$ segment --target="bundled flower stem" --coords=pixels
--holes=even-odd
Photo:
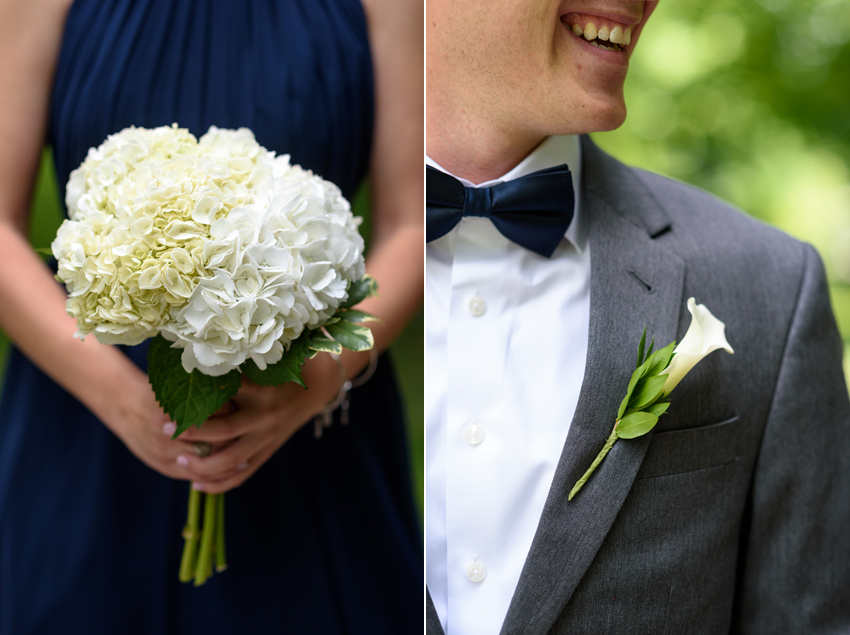
[[[225,542],[224,503],[225,499],[224,494],[220,494],[217,507],[217,516],[215,534],[216,541],[215,546],[216,572],[219,573],[227,569]]]
[[[199,530],[200,502],[201,494],[198,490],[190,489],[187,523],[183,532],[185,543],[180,565],[179,578],[181,582],[190,582],[194,577],[197,558],[197,548],[200,535]]]
[[[204,523],[194,582],[195,586],[200,586],[212,575],[213,567],[213,549],[217,516],[216,510],[218,501],[220,494],[206,494],[204,508]]]
[[[221,572],[227,569],[224,530],[224,494],[204,494],[204,512],[203,527],[199,526],[201,499],[200,491],[192,489],[190,492],[188,520],[184,535],[185,540],[179,577],[181,582],[194,581],[195,586],[201,586],[213,573],[213,556],[215,559],[215,572]]]
[[[613,447],[618,438],[616,430],[616,422],[614,429],[602,449],[594,460],[589,468],[574,486],[569,495],[567,500],[572,500],[573,498],[584,485],[608,453]]]

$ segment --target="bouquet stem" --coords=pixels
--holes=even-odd
[[[225,548],[225,541],[224,506],[224,494],[219,494],[218,499],[215,536],[216,542],[215,546],[216,570],[219,573],[227,569],[226,553]]]
[[[200,506],[201,492],[190,488],[187,523],[183,532],[183,536],[185,540],[179,574],[179,578],[181,582],[188,582],[192,580],[195,574],[195,570],[197,555],[198,542],[200,535],[199,528]]]
[[[184,528],[183,535],[185,540],[178,579],[182,582],[194,581],[195,586],[201,586],[213,573],[213,555],[215,555],[215,572],[223,572],[227,567],[225,545],[224,522],[224,494],[208,494],[204,495],[203,527],[200,522],[201,512],[201,494],[198,490],[190,489],[187,523]]]
[[[200,548],[195,575],[194,586],[201,586],[212,574],[212,555],[216,522],[216,509],[219,495],[211,494],[206,494],[204,508],[204,522]]]
[[[611,449],[618,438],[616,427],[619,419],[615,424],[611,434],[599,454],[585,473],[572,489],[569,494],[568,499],[570,502],[587,481],[607,454]]]

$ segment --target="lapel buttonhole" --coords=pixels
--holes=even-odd
[[[650,294],[654,293],[654,289],[651,284],[642,279],[634,270],[629,270],[629,274],[646,292]]]

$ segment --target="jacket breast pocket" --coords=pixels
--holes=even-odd
[[[684,473],[721,466],[735,461],[740,453],[740,419],[738,415],[718,423],[694,428],[661,432],[654,435],[637,475],[636,479],[645,479]]]

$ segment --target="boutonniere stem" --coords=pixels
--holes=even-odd
[[[690,370],[703,358],[710,353],[721,348],[730,353],[734,352],[725,337],[725,324],[719,320],[703,305],[697,305],[694,298],[689,298],[687,307],[692,316],[691,325],[678,348],[675,341],[653,354],[654,338],[645,354],[646,329],[644,329],[638,348],[637,366],[631,377],[625,396],[621,402],[613,429],[603,447],[588,469],[571,490],[568,499],[572,500],[581,489],[619,439],[630,439],[645,435],[655,427],[660,416],[666,412],[670,405],[666,398]]]

